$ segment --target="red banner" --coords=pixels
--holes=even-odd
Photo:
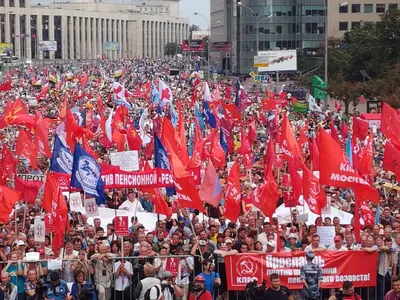
[[[203,52],[205,49],[205,45],[204,40],[193,40],[187,41],[189,40],[183,40],[182,43],[182,51],[187,52],[185,51],[196,52]]]
[[[165,268],[165,272],[170,272],[172,273],[174,277],[176,277],[178,273],[179,261],[179,259],[177,258],[167,258],[166,261]]]
[[[231,52],[232,50],[232,42],[212,42],[211,45],[211,49],[212,51],[223,52]]]
[[[53,221],[52,216],[51,214],[46,214],[44,218],[45,224],[46,233],[53,232],[55,231],[55,226]]]
[[[305,252],[285,252],[261,255],[251,254],[242,254],[225,257],[226,270],[228,290],[244,290],[245,286],[255,277],[260,283],[264,279],[268,281],[269,276],[273,273],[277,273],[280,277],[281,284],[291,289],[302,289],[303,286],[300,279],[300,269],[306,263]],[[369,253],[362,251],[346,251],[342,252],[328,251],[317,252],[313,262],[317,264],[321,267],[324,279],[323,280],[322,288],[341,288],[344,281],[351,281],[355,287],[371,287],[376,285],[376,274],[377,252]]]

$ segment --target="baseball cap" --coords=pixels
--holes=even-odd
[[[293,239],[297,240],[297,235],[293,233],[291,233],[288,235],[288,239],[295,238]]]
[[[165,272],[164,272],[162,277],[166,279],[168,279],[173,278],[173,274],[171,272],[167,271]]]
[[[229,243],[233,244],[233,243],[232,239],[228,238],[225,240],[226,245],[227,244]]]
[[[204,246],[208,243],[204,240],[200,240],[199,243],[200,246]]]
[[[204,283],[205,280],[203,276],[199,275],[197,275],[195,279],[195,281],[203,281]]]
[[[267,242],[267,245],[271,247],[276,248],[276,242],[272,240],[271,240]]]

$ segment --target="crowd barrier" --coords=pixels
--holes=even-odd
[[[169,256],[125,257],[114,257],[107,259],[110,261],[105,274],[102,268],[95,268],[100,260],[94,259],[84,262],[77,259],[49,260],[21,261],[31,269],[33,264],[39,274],[39,263],[45,271],[44,275],[39,277],[44,281],[49,281],[48,276],[52,270],[60,272],[60,278],[66,281],[71,289],[73,282],[73,266],[77,267],[79,264],[81,270],[89,267],[87,274],[86,280],[94,284],[96,290],[96,294],[99,295],[98,300],[135,300],[134,293],[137,284],[143,275],[143,266],[146,262],[151,263],[154,267],[156,259],[167,260],[170,262],[173,260],[180,261],[189,258],[201,262],[202,257],[185,255],[180,256],[168,255]],[[359,294],[363,300],[383,300],[385,295],[392,288],[391,276],[382,277],[378,274],[377,287],[371,287],[355,288],[355,292]],[[226,288],[226,271],[224,259],[220,257],[212,257],[215,267],[215,271],[220,274],[222,285],[220,294],[224,299],[235,300],[246,300],[244,291],[228,291]],[[114,268],[114,264],[123,260],[132,263],[132,276],[129,280],[129,284],[122,292],[115,288]],[[192,273],[189,282],[182,284],[183,275],[180,268],[169,267],[169,271],[175,272],[176,284],[180,285],[185,292],[185,296],[176,299],[187,300],[190,292],[194,276],[202,272],[201,263],[194,263]],[[321,289],[320,300],[325,300],[335,293],[335,289]],[[295,299],[301,299],[301,290],[291,290]],[[4,266],[8,262],[0,262],[0,267],[3,271]],[[94,274],[89,271],[92,266],[94,270]]]

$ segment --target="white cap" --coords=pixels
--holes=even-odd
[[[272,247],[275,248],[276,248],[276,242],[272,240],[271,240],[267,242],[267,245]]]
[[[17,245],[18,246],[25,246],[26,245],[24,241],[20,240],[18,240]]]

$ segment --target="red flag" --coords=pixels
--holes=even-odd
[[[264,170],[264,177],[265,181],[267,179],[267,175],[271,172],[276,162],[276,157],[274,143],[272,137],[270,137],[267,147],[265,159]]]
[[[367,144],[363,150],[361,156],[360,160],[358,162],[358,167],[357,167],[360,174],[364,176],[368,176],[371,180],[370,184],[372,184],[372,173],[373,153],[373,134],[371,130],[370,135]],[[353,158],[354,160],[354,156],[353,154]]]
[[[89,79],[89,74],[87,74],[83,75],[83,76],[79,78],[79,82],[82,88],[83,87],[84,87],[88,81]]]
[[[277,185],[272,175],[268,173],[266,181],[263,185],[259,186],[254,190],[252,194],[253,198],[253,204],[266,216],[271,218],[276,209],[276,204],[280,197],[277,191]]]
[[[379,193],[372,187],[371,187],[367,181],[356,173],[349,163],[347,156],[338,144],[334,141],[332,137],[328,134],[320,126],[318,133],[319,137],[320,157],[320,184],[344,188],[352,188],[356,189],[360,200],[370,200],[379,203],[380,199]]]
[[[140,136],[135,129],[131,123],[131,125],[127,130],[127,139],[128,145],[130,150],[140,150],[142,146],[142,140]]]
[[[312,164],[312,170],[314,171],[318,171],[319,169],[319,151],[316,143],[314,138],[312,138],[310,148],[310,152]]]
[[[399,140],[400,132],[400,119],[395,110],[385,103],[383,103],[381,121],[380,131],[388,138],[395,140]]]
[[[217,208],[220,202],[223,197],[223,193],[215,168],[210,160],[205,171],[204,178],[201,187],[199,191],[199,195],[201,200]]]
[[[349,130],[348,126],[347,125],[344,121],[342,121],[340,127],[341,135],[343,139],[348,136]]]
[[[8,180],[12,179],[14,174],[15,174],[16,162],[11,151],[9,149],[6,144],[3,144],[2,149],[2,156],[0,164],[0,185],[5,185],[7,180]]]
[[[219,135],[214,135],[214,137],[212,141],[211,152],[211,157],[212,161],[217,168],[223,168],[225,167],[226,159],[226,155],[220,143],[219,139]]]
[[[19,193],[11,189],[4,186],[0,186],[0,208],[1,206],[0,215],[0,222],[5,223],[3,224],[8,224],[8,223],[10,219],[9,217],[11,212],[12,212],[13,208],[19,197]]]
[[[241,131],[240,138],[241,144],[239,148],[237,149],[237,153],[242,154],[242,155],[245,154],[251,153],[251,145],[249,140],[247,136],[243,127],[242,126]]]
[[[37,169],[36,161],[37,157],[37,151],[36,147],[32,141],[28,139],[28,138],[24,130],[20,129],[17,143],[16,148],[15,154],[20,157],[24,158],[29,161],[29,164],[35,169]]]
[[[336,102],[335,100],[335,108],[337,111],[338,113],[341,109],[341,105],[340,102]]]
[[[114,128],[122,133],[125,133],[126,131],[126,126],[125,126],[127,118],[128,118],[128,109],[123,105],[121,105],[116,109],[115,114],[113,117],[111,127]]]
[[[333,119],[331,119],[330,124],[330,129],[332,138],[340,145],[341,144],[336,128],[334,124]]]
[[[382,166],[384,170],[390,171],[396,174],[397,178],[400,178],[400,151],[389,141],[387,141],[385,145],[384,151],[383,164]]]
[[[48,93],[50,89],[50,87],[51,86],[47,85],[43,87],[40,93],[36,96],[36,100],[39,101],[41,99],[46,98]]]
[[[29,113],[28,112],[24,104],[21,100],[22,99],[18,99],[13,103],[7,102],[6,105],[3,116],[4,117],[1,123],[0,127],[2,128],[7,126],[7,124],[11,124],[17,116],[23,115],[27,115]]]
[[[37,150],[38,152],[48,158],[52,157],[51,156],[51,151],[50,149],[48,139],[49,141],[49,124],[47,120],[46,119],[38,118],[40,119],[36,121],[35,128],[34,142]]]
[[[239,166],[237,161],[235,161],[232,166],[229,173],[228,182],[226,187],[224,207],[224,216],[232,222],[236,222],[239,216],[240,212],[240,202],[241,198],[240,191]]]
[[[292,131],[289,120],[286,114],[286,112],[283,117],[282,124],[282,131],[279,137],[279,142],[282,153],[285,159],[289,162],[303,161],[302,160],[302,154],[300,150],[299,146]]]
[[[11,80],[8,80],[8,81],[1,85],[0,86],[0,92],[9,91],[11,90]]]
[[[59,117],[62,119],[64,119],[66,115],[67,107],[67,97],[64,97],[64,99],[61,107],[59,113]]]
[[[66,119],[65,123],[66,133],[66,142],[69,147],[71,152],[75,151],[74,150],[76,141],[75,142],[76,133],[78,130],[78,126],[74,117],[70,111],[71,110],[67,110],[66,113]]]
[[[353,119],[353,136],[358,138],[363,141],[366,139],[369,126],[368,122],[364,121],[361,119],[353,116],[352,121]]]
[[[27,181],[20,179],[17,175],[15,178],[15,190],[20,191],[21,193],[21,199],[29,203],[35,203],[36,198],[40,188],[42,187],[43,183],[42,181]]]
[[[159,192],[158,190],[154,196],[155,211],[156,213],[164,215],[169,219],[171,218],[172,214],[171,208],[169,208],[166,202]]]
[[[85,135],[83,135],[82,138],[82,146],[86,152],[90,154],[91,156],[97,160],[99,158],[98,154],[94,151],[90,144],[89,144]]]
[[[316,176],[304,165],[303,168],[303,178],[304,184],[303,189],[304,199],[307,203],[309,207],[310,211],[318,215],[321,215],[321,209],[326,206],[326,197],[325,192],[320,183],[320,182]]]
[[[192,169],[197,168],[201,166],[203,149],[204,141],[203,143],[202,139],[195,139],[195,144],[194,144],[192,156],[187,167],[187,169]]]
[[[42,205],[45,212],[51,213],[52,211],[52,204],[54,199],[56,199],[54,196],[55,192],[57,192],[58,185],[56,180],[54,178],[50,173],[47,173],[43,195],[43,200]]]
[[[308,142],[308,138],[307,135],[309,126],[308,122],[306,122],[300,132],[299,139],[298,137],[298,142],[300,150],[303,150],[303,146]]]
[[[194,180],[193,176],[186,170],[182,162],[174,151],[170,144],[168,139],[164,137],[164,145],[166,149],[168,154],[173,177],[175,184],[176,191],[178,200],[181,207],[186,207],[196,209],[203,211],[203,205],[201,201],[197,191],[195,187]],[[164,135],[164,129],[163,132]]]
[[[163,118],[161,140],[164,146],[167,142],[171,148],[176,154],[178,157],[182,157],[180,152],[181,150],[179,137],[177,132],[173,126],[170,120],[166,117]]]
[[[289,168],[291,183],[292,186],[291,203],[293,207],[299,205],[300,205],[299,200],[299,198],[303,191],[303,181],[299,173],[298,173],[296,168],[295,168],[291,165]]]
[[[125,149],[126,135],[122,134],[119,130],[115,129],[112,134],[112,141],[116,143],[117,147],[117,151],[119,152],[123,152]]]
[[[253,144],[256,139],[257,134],[256,131],[256,124],[254,119],[249,125],[248,134],[248,139],[251,145]]]

